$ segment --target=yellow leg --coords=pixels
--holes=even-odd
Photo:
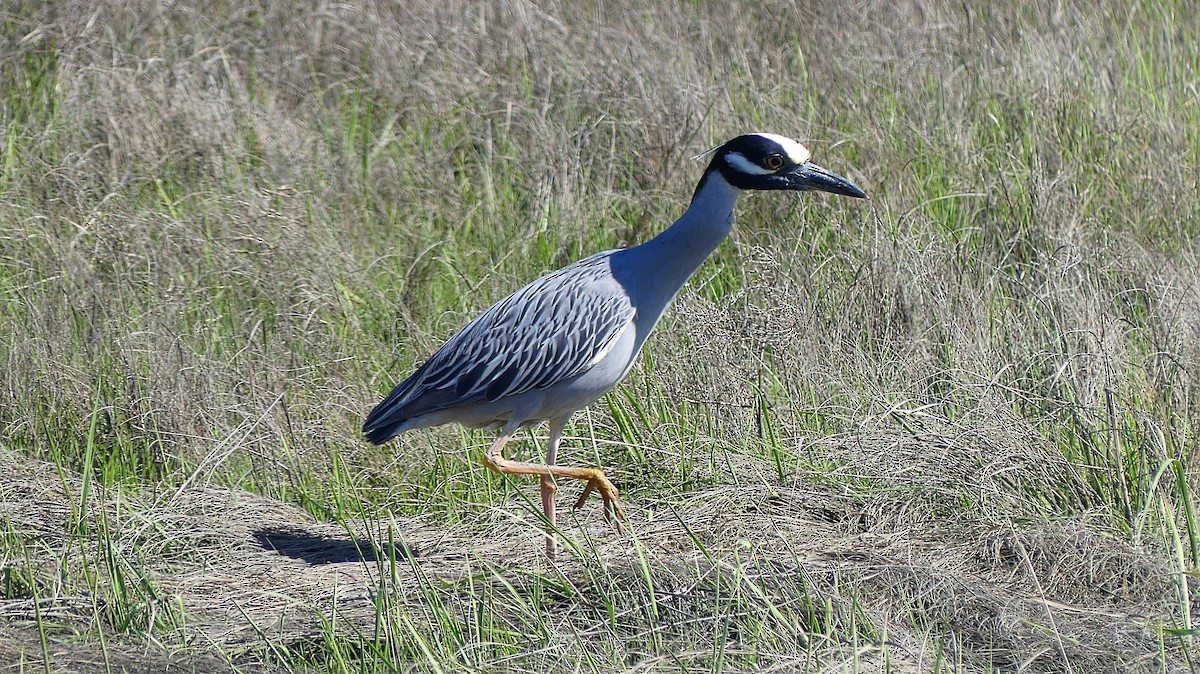
[[[614,521],[618,532],[622,531],[620,522],[628,520],[620,504],[618,490],[599,468],[580,468],[554,465],[549,462],[556,459],[557,446],[565,420],[555,420],[551,430],[551,448],[549,452],[547,465],[509,460],[503,457],[502,450],[519,428],[519,423],[509,423],[489,449],[484,460],[488,468],[502,474],[521,474],[542,476],[541,490],[544,512],[549,522],[555,523],[554,497],[555,487],[553,478],[562,477],[583,480],[588,483],[583,495],[575,507],[579,509],[593,491],[599,493],[604,505],[604,516],[607,521]],[[553,558],[555,551],[553,541],[547,541],[547,553]]]
[[[557,556],[557,540],[554,533],[556,525],[556,513],[555,494],[557,489],[554,477],[548,474],[542,474],[540,480],[540,490],[544,514],[548,523],[546,534],[546,553],[548,558],[553,559]],[[550,424],[550,435],[545,463],[548,467],[556,464],[557,451],[567,418],[552,420]]]

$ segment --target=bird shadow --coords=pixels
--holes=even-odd
[[[352,562],[375,562],[416,556],[415,551],[402,544],[380,544],[370,538],[352,537],[345,539],[332,538],[295,528],[279,527],[265,527],[252,531],[253,537],[263,549],[274,551],[284,556],[304,561],[312,565]]]

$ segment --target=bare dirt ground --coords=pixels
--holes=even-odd
[[[929,632],[954,634],[964,670],[1059,671],[1064,661],[1079,671],[1187,671],[1177,652],[1164,648],[1156,628],[1169,620],[1175,580],[1156,558],[1069,520],[1016,530],[1011,524],[979,522],[922,525],[905,517],[891,498],[865,507],[808,485],[802,488],[725,488],[697,494],[687,503],[633,503],[632,534],[620,537],[599,522],[569,524],[567,533],[588,551],[550,566],[538,555],[540,536],[526,506],[516,502],[495,511],[492,521],[441,529],[417,518],[354,523],[353,529],[316,521],[298,508],[243,492],[220,489],[185,489],[148,504],[117,504],[95,494],[96,506],[107,510],[121,547],[150,561],[156,591],[185,607],[191,618],[164,649],[146,644],[84,644],[70,638],[70,625],[86,630],[92,611],[88,597],[57,596],[40,605],[42,621],[53,624],[51,659],[56,671],[102,672],[109,665],[135,671],[194,672],[232,671],[224,659],[204,652],[233,654],[239,671],[276,671],[260,663],[264,649],[299,651],[331,629],[370,635],[377,621],[377,594],[384,590],[403,609],[421,615],[431,587],[448,607],[477,598],[478,588],[466,591],[469,580],[532,594],[535,580],[526,567],[560,579],[578,594],[560,597],[562,620],[579,640],[606,623],[588,567],[602,562],[612,576],[635,581],[652,568],[654,601],[666,622],[710,619],[716,573],[740,567],[758,570],[739,581],[778,602],[811,601],[835,614],[870,622],[881,636],[877,643],[822,644],[818,661],[792,664],[836,671],[852,662],[865,671],[886,671],[899,672],[934,672]],[[80,487],[74,476],[57,477],[48,466],[5,455],[0,462],[0,519],[42,542],[41,575],[67,574],[78,555],[91,553],[70,545],[63,527]],[[0,660],[14,664],[4,671],[39,671],[42,655],[30,601],[1,602]],[[632,582],[621,603],[632,611],[653,601]],[[646,660],[633,669],[655,670],[655,662]],[[797,640],[821,637],[796,629]],[[929,623],[913,625],[915,612]]]

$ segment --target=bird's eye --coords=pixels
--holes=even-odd
[[[778,170],[784,165],[784,161],[781,155],[777,154],[773,154],[765,157],[765,163],[766,167],[772,170]]]

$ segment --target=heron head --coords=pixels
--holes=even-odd
[[[713,155],[707,171],[717,170],[728,183],[741,190],[772,190],[821,191],[858,198],[865,198],[866,194],[850,181],[811,162],[809,150],[797,141],[779,135],[767,133],[753,133],[736,137],[706,154]]]

